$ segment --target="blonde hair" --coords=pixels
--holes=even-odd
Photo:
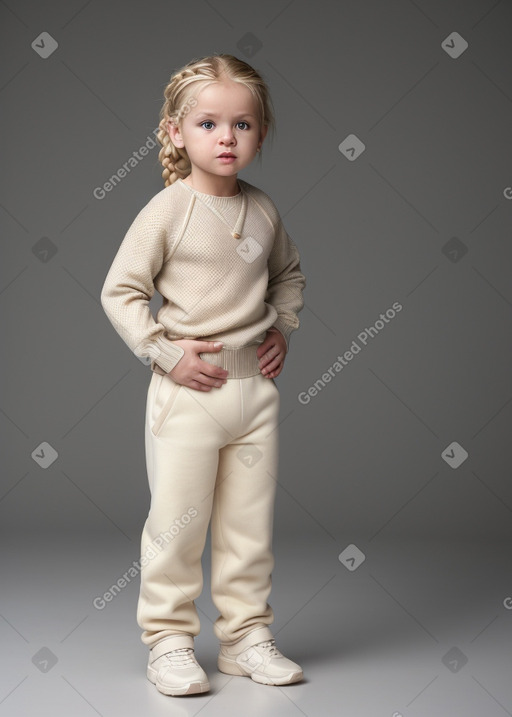
[[[257,102],[259,123],[261,130],[265,125],[275,132],[275,119],[269,90],[262,76],[250,65],[230,54],[215,54],[193,59],[180,69],[173,73],[164,91],[165,101],[160,111],[159,129],[156,136],[162,147],[157,158],[164,168],[162,174],[166,188],[180,178],[184,178],[191,173],[191,164],[185,148],[179,148],[174,145],[169,135],[167,125],[169,121],[180,127],[183,118],[197,102],[195,97],[202,88],[210,84],[227,79],[243,84],[251,91]]]

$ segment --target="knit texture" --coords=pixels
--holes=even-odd
[[[172,341],[185,338],[224,342],[224,349],[218,353],[200,354],[201,359],[236,370],[237,362],[224,358],[231,352],[237,352],[242,361],[248,352],[242,349],[262,342],[268,329],[274,325],[284,335],[288,350],[291,333],[299,327],[298,314],[304,304],[302,293],[307,281],[301,271],[299,252],[286,231],[275,205],[267,193],[238,178],[239,194],[229,197],[221,197],[198,192],[180,179],[155,195],[138,213],[123,239],[104,282],[100,301],[111,323],[129,348],[139,357],[151,357],[151,370],[161,374],[170,372],[185,352]],[[162,295],[162,304],[154,318],[148,306],[156,290]],[[231,236],[238,221],[241,239]],[[230,376],[245,375],[232,370]]]

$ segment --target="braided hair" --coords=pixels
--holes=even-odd
[[[250,65],[230,54],[215,54],[193,59],[180,69],[173,73],[163,93],[165,101],[160,111],[159,129],[155,136],[162,146],[159,152],[158,159],[163,167],[162,177],[166,188],[180,178],[184,178],[191,173],[191,164],[186,149],[176,147],[171,140],[167,126],[169,121],[179,126],[182,120],[197,103],[195,96],[204,86],[226,79],[241,83],[249,89],[257,101],[260,127],[267,126],[275,132],[275,120],[269,90],[262,76]]]

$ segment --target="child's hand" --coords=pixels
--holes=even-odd
[[[220,367],[212,365],[200,358],[198,354],[204,352],[215,352],[221,350],[223,344],[219,342],[185,339],[172,341],[183,348],[185,353],[168,374],[178,383],[197,390],[208,392],[213,387],[221,387],[227,380],[228,371]]]
[[[262,374],[267,378],[275,378],[281,373],[284,363],[287,347],[285,338],[277,328],[272,327],[268,330],[264,342],[257,348],[257,355],[260,360],[259,367]]]

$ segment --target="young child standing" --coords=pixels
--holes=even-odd
[[[146,407],[145,446],[151,502],[141,541],[141,583],[137,614],[143,642],[149,647],[147,676],[164,695],[183,695],[209,691],[208,677],[194,656],[194,639],[201,627],[194,600],[202,593],[203,579],[201,560],[211,521],[211,592],[219,616],[213,627],[220,644],[217,666],[224,673],[249,677],[264,685],[284,685],[302,680],[302,668],[281,654],[269,627],[275,617],[267,600],[271,590],[273,517],[278,465],[279,391],[273,379],[281,374],[292,331],[298,328],[305,284],[298,252],[268,194],[236,176],[255,158],[274,119],[268,89],[262,77],[249,65],[229,54],[217,54],[192,61],[173,74],[165,90],[158,135],[165,187],[139,211],[118,250],[101,290],[101,304],[117,332],[137,356],[152,360]],[[164,301],[154,320],[148,305],[156,287]]]

